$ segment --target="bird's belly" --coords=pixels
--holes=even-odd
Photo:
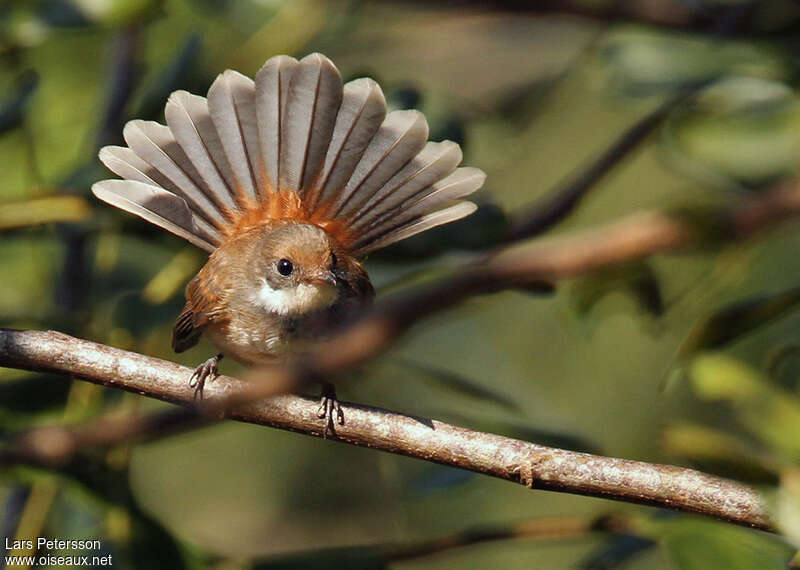
[[[262,325],[257,327],[245,326],[235,321],[219,324],[210,324],[203,331],[222,354],[246,365],[254,365],[272,361],[284,355],[288,349],[288,337],[276,326]]]

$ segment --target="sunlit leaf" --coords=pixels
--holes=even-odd
[[[703,399],[724,401],[732,406],[740,423],[751,432],[784,456],[793,460],[800,460],[800,440],[796,437],[800,430],[800,399],[772,383],[758,371],[750,367],[743,362],[726,355],[715,353],[708,353],[694,359],[689,368],[689,375],[697,393]]]
[[[199,270],[203,262],[203,257],[198,250],[191,248],[184,248],[149,281],[142,292],[142,296],[145,301],[156,305],[164,303],[181,290],[189,279]]]
[[[0,8],[0,32],[5,40],[0,45],[0,52],[8,52],[21,47],[28,48],[34,47],[42,43],[49,37],[51,30],[45,15],[37,13],[32,6],[20,6],[20,2],[12,8],[8,5],[11,3],[4,3]]]
[[[89,20],[111,26],[119,26],[131,24],[151,15],[163,2],[163,0],[73,0],[74,3]]]
[[[44,318],[53,306],[52,294],[54,279],[57,273],[60,256],[60,246],[44,236],[25,236],[11,234],[0,239],[0,266],[7,275],[13,275],[14,279],[0,279],[0,317],[7,323],[12,319],[24,319],[28,322]]]
[[[780,485],[775,500],[775,507],[774,511],[776,523],[782,534],[792,541],[796,548],[800,543],[800,468],[794,467],[785,469],[781,474]]]
[[[5,230],[57,222],[81,222],[87,220],[91,210],[85,199],[75,196],[52,196],[21,202],[0,204],[0,231]]]
[[[698,469],[752,483],[777,483],[776,465],[759,450],[728,433],[708,427],[685,422],[677,422],[669,425],[663,430],[661,440],[664,451],[670,455],[678,457],[689,462]]]

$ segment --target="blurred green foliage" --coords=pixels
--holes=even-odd
[[[100,539],[120,568],[626,568],[784,568],[800,543],[800,419],[797,298],[800,235],[789,226],[756,242],[620,267],[563,284],[552,297],[515,291],[483,296],[418,325],[390,354],[351,376],[339,389],[342,397],[551,445],[638,459],[687,464],[761,486],[781,529],[781,536],[599,500],[539,492],[413,460],[232,422],[147,444],[87,455],[56,474],[18,468],[0,473],[0,530],[12,539],[23,526],[44,537]],[[371,256],[366,264],[381,294],[437,277],[470,252],[498,243],[512,215],[604,150],[616,136],[676,92],[704,87],[590,194],[557,232],[598,224],[642,208],[668,208],[704,220],[709,208],[730,204],[784,176],[797,174],[800,163],[797,38],[790,25],[800,18],[797,2],[728,2],[655,1],[623,21],[526,10],[524,3],[468,3],[458,7],[426,3],[301,0],[34,0],[0,4],[0,326],[59,329],[109,344],[194,365],[210,355],[210,344],[176,357],[169,350],[170,325],[181,308],[183,284],[203,263],[203,254],[145,224],[99,204],[88,193],[92,182],[108,175],[96,161],[97,146],[121,141],[122,124],[131,117],[160,120],[166,98],[175,88],[204,93],[216,74],[230,67],[251,75],[273,54],[324,51],[349,79],[366,74],[381,82],[393,108],[420,107],[428,116],[433,137],[455,139],[464,146],[466,162],[490,174],[477,215]],[[0,435],[28,427],[162,406],[139,397],[42,374],[0,369]],[[462,548],[430,557],[393,562],[387,546],[423,541],[481,525],[513,525],[518,521],[552,514],[593,520],[613,510],[631,520],[625,533],[592,533],[566,541],[510,540]],[[614,3],[577,1],[589,15]],[[226,361],[224,373],[240,371]]]

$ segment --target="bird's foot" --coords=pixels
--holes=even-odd
[[[190,387],[194,388],[194,399],[203,399],[203,390],[206,380],[212,380],[218,376],[218,364],[223,357],[222,353],[210,358],[198,366],[194,371],[189,382]]]
[[[320,419],[324,419],[324,423],[323,438],[327,438],[329,432],[335,436],[335,424],[344,425],[345,421],[343,410],[336,396],[335,387],[329,382],[322,383],[322,392],[320,400],[320,404],[317,415]]]

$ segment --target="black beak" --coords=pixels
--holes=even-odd
[[[310,283],[318,286],[323,285],[331,286],[332,287],[336,287],[337,283],[336,277],[332,272],[328,271],[316,276],[310,280]]]

